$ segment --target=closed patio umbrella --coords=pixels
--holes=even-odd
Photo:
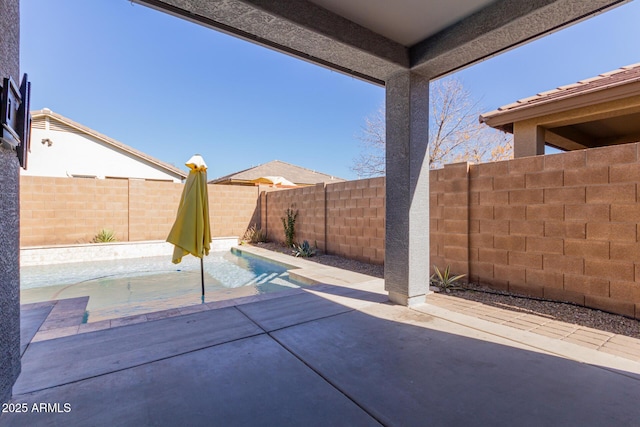
[[[202,295],[203,299],[205,294],[204,285],[203,256],[209,254],[211,238],[209,214],[206,165],[202,157],[196,154],[185,164],[191,169],[185,184],[182,194],[175,222],[166,241],[175,245],[172,262],[176,264],[180,263],[184,255],[190,254],[196,257],[200,258]]]

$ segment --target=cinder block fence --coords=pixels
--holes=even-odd
[[[34,246],[81,243],[88,243],[102,228],[114,231],[118,241],[165,240],[175,219],[183,185],[179,183],[126,179],[107,179],[59,178],[22,176],[20,180],[21,226],[20,246]],[[258,203],[260,187],[238,187],[209,185],[208,189],[212,237],[242,236],[250,223],[259,223],[260,212]]]
[[[639,144],[623,145],[476,165],[464,163],[449,165],[430,173],[430,235],[431,265],[450,266],[456,274],[466,274],[470,280],[487,284],[495,288],[553,300],[567,301],[640,319],[640,165]],[[262,225],[273,240],[284,240],[281,219],[286,208],[294,205],[299,210],[297,239],[317,242],[319,248],[327,252],[373,263],[384,263],[384,178],[377,178],[263,194]]]
[[[567,301],[640,319],[640,162],[638,143],[476,165],[455,164],[430,172],[430,233],[431,265],[450,266],[454,272],[497,288],[554,300]],[[284,234],[281,219],[291,205],[299,212],[296,224],[296,241],[307,240],[323,251],[363,261],[380,264],[384,262],[385,202],[385,178],[376,178],[269,192],[265,188],[210,185],[209,190],[213,236],[241,236],[251,224],[259,224],[271,240],[284,241]],[[102,228],[110,228],[117,232],[119,240],[132,241],[165,239],[174,219],[182,184],[128,180],[101,180],[21,177],[21,244],[25,246],[87,242]]]
[[[337,183],[328,185],[320,184],[315,186],[274,192],[264,193],[261,198],[263,206],[262,229],[267,231],[270,240],[284,241],[282,219],[287,208],[293,207],[299,212],[296,224],[296,240],[301,242],[305,240],[326,252],[366,262],[381,264],[384,262],[384,245],[385,185],[384,178],[375,178]]]
[[[640,209],[639,196],[640,166],[637,143],[526,158],[480,165],[454,164],[431,174],[431,263],[438,265],[451,265],[456,273],[467,274],[472,280],[490,284],[494,287],[554,300],[568,301],[640,319]]]

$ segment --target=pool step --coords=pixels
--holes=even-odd
[[[34,342],[46,340],[76,332],[83,321],[89,299],[89,296],[50,301],[53,305],[48,315],[34,336],[31,341]]]
[[[20,355],[24,354],[25,350],[48,316],[55,304],[55,301],[44,301],[46,302],[41,302],[25,304],[20,304],[20,340],[21,344],[20,351]]]
[[[156,320],[196,313],[202,311],[213,310],[260,301],[289,296],[304,292],[303,288],[292,288],[283,291],[257,295],[242,296],[230,299],[223,299],[195,305],[191,304],[164,310],[147,312],[124,317],[112,318],[89,323],[82,323],[86,312],[86,308],[89,297],[85,297],[31,304],[43,308],[46,304],[51,311],[48,317],[42,321],[46,313],[41,316],[39,322],[43,324],[38,330],[36,325],[29,330],[22,333],[29,338],[23,342],[24,347],[23,352],[29,342],[38,342],[80,334]],[[28,309],[27,305],[22,305],[21,310]],[[100,310],[93,310],[94,315]]]

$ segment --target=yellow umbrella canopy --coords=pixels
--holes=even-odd
[[[201,155],[195,155],[185,164],[191,169],[184,187],[181,198],[175,222],[167,238],[167,242],[172,243],[175,247],[172,261],[177,264],[181,262],[183,256],[190,254],[199,258],[209,254],[211,238],[207,184],[207,167]]]

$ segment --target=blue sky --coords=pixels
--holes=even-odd
[[[124,0],[21,0],[21,71],[28,73],[32,84],[32,109],[47,108],[180,168],[193,153],[202,153],[209,166],[209,179],[277,159],[348,179],[357,178],[349,168],[360,149],[358,137],[366,117],[374,113],[384,102],[384,89]],[[640,0],[630,3],[466,69],[455,74],[488,111],[521,98],[640,61]]]

